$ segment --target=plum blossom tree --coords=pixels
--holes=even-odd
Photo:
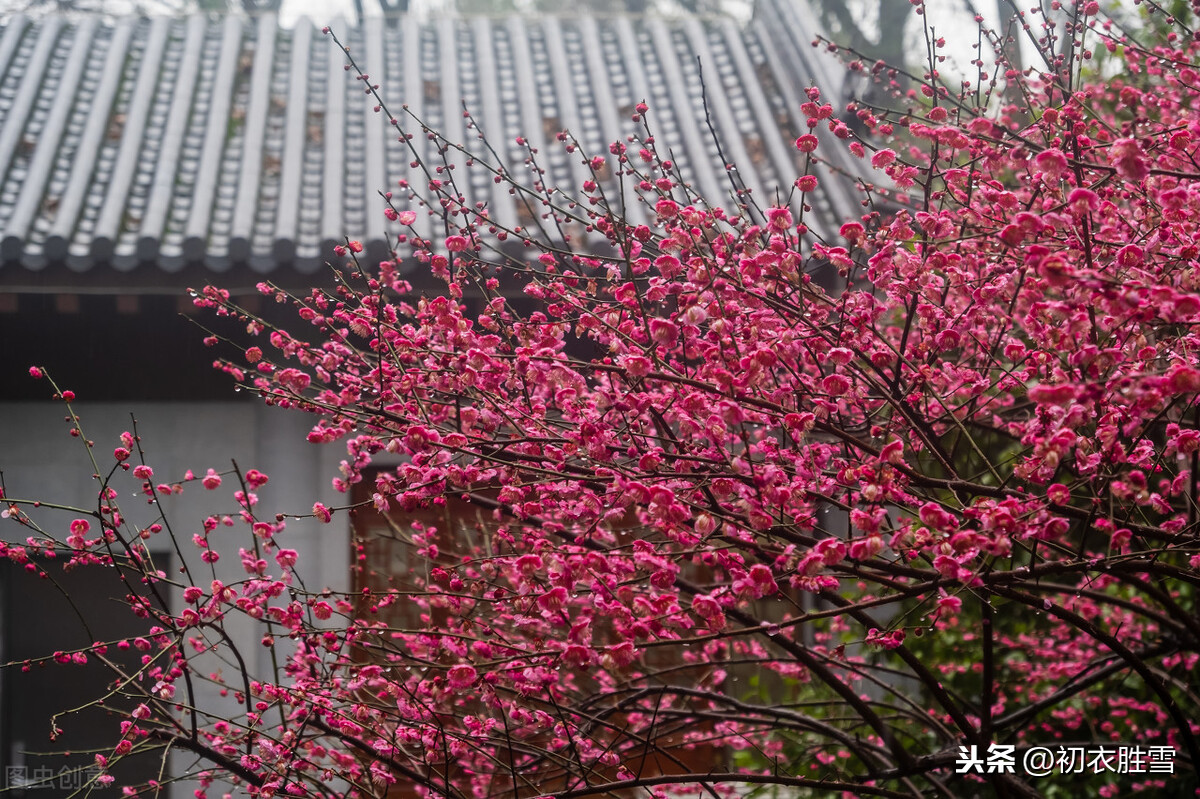
[[[224,522],[247,528],[240,580],[158,572],[143,539],[168,531],[125,524],[117,484],[128,479],[165,509],[180,483],[159,483],[132,432],[96,463],[99,503],[63,525],[26,497],[7,497],[6,516],[29,527],[27,543],[3,547],[13,561],[64,550],[68,567],[130,564],[150,586],[129,600],[155,627],[143,640],[107,643],[145,651],[141,671],[118,674],[111,694],[136,698],[100,767],[140,750],[168,746],[196,757],[197,796],[224,779],[257,796],[380,796],[399,790],[438,797],[718,796],[775,789],[785,795],[1038,796],[1084,778],[1100,794],[1184,795],[1197,778],[1200,540],[1197,506],[1200,397],[1200,87],[1197,37],[1180,23],[1152,46],[1122,39],[1088,1],[1051,35],[1072,39],[1038,78],[1021,83],[1024,111],[988,105],[994,85],[946,87],[933,69],[923,80],[924,110],[901,116],[854,108],[867,133],[857,138],[815,88],[801,109],[812,131],[795,141],[809,168],[777,205],[724,207],[697,196],[655,145],[647,107],[636,109],[644,133],[596,155],[563,133],[559,141],[593,173],[576,193],[544,185],[534,149],[527,183],[461,144],[442,141],[510,185],[534,222],[506,230],[463,193],[453,171],[434,165],[404,185],[444,226],[434,239],[415,233],[416,214],[387,196],[396,257],[371,265],[348,239],[336,290],[294,296],[265,283],[261,293],[295,309],[295,324],[275,326],[210,285],[194,301],[249,333],[229,334],[239,353],[217,364],[270,406],[313,414],[312,443],[344,446],[341,508],[317,503],[303,515],[387,514],[414,567],[389,587],[346,596],[301,583],[284,516],[259,510],[270,490],[261,472],[211,471],[196,481],[217,493],[232,486],[235,511],[175,540],[209,567],[225,555],[213,534]],[[815,168],[825,147],[847,147],[876,171],[878,185],[862,187],[865,213],[826,238],[809,228],[807,196],[829,177]],[[228,625],[238,615],[253,618],[279,666],[272,675],[250,674]],[[1094,48],[1121,54],[1126,71],[1101,83],[1079,77]],[[236,709],[196,707],[195,682],[227,680]],[[445,282],[439,294],[414,297],[401,265],[414,262]],[[406,519],[406,514],[452,506],[471,509],[453,529]],[[649,209],[647,224],[628,223],[613,190],[625,183]],[[224,675],[202,672],[197,659],[218,649],[232,666]],[[54,658],[105,658],[102,643]],[[821,288],[820,274],[838,274],[840,289]]]

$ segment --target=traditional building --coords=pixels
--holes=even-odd
[[[308,24],[281,29],[274,17],[118,19],[15,16],[0,23],[0,464],[9,496],[95,502],[87,456],[62,425],[62,409],[26,371],[32,363],[47,367],[63,387],[74,389],[87,434],[107,453],[135,414],[151,464],[165,477],[236,462],[272,475],[262,502],[285,513],[307,514],[315,498],[337,505],[329,485],[341,454],[305,442],[308,417],[271,410],[232,392],[228,379],[212,370],[185,288],[213,283],[255,302],[255,284],[266,278],[291,289],[325,281],[334,246],[348,237],[363,240],[375,260],[387,253],[388,226],[378,194],[409,175],[414,158],[437,164],[441,157],[414,119],[477,151],[481,147],[464,120],[464,106],[519,181],[525,156],[517,136],[538,148],[552,185],[577,186],[586,176],[554,137],[569,129],[587,152],[606,153],[608,143],[634,132],[631,110],[645,99],[659,146],[669,149],[687,181],[709,200],[726,200],[734,188],[723,161],[735,162],[737,182],[766,204],[788,193],[803,163],[791,140],[808,129],[799,110],[806,86],[819,85],[835,98],[843,82],[838,64],[813,47],[814,17],[798,0],[760,0],[753,20],[744,26],[728,18],[587,17],[527,18],[390,17],[339,33],[414,139],[400,143],[330,39]],[[45,749],[41,689],[8,675],[0,685],[0,765],[30,769],[57,767],[22,752]],[[39,639],[19,632],[65,624],[59,606],[22,601],[32,590],[22,569],[0,570],[0,661],[23,658]],[[350,527],[342,515],[331,525],[295,520],[285,534],[310,568],[308,585],[350,586]],[[847,181],[823,180],[806,222],[824,232],[856,213],[857,199]],[[472,193],[502,225],[523,223],[521,206],[482,170],[462,170]],[[184,530],[207,512],[205,492],[195,490],[171,506]],[[854,172],[857,162],[837,146],[828,148],[839,170]],[[408,266],[414,285],[429,285],[414,262]],[[37,796],[70,793],[60,785]]]

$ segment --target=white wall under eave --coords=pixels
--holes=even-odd
[[[304,438],[317,417],[249,402],[88,403],[85,398],[73,404],[102,471],[111,467],[121,431],[133,430],[130,413],[134,413],[147,464],[154,469],[155,482],[177,482],[190,468],[199,479],[209,467],[224,473],[235,460],[243,473],[254,468],[268,474],[270,481],[258,491],[257,516],[273,521],[277,512],[288,516],[286,529],[275,538],[280,545],[299,552],[298,570],[308,590],[350,590],[350,529],[346,513],[337,514],[329,525],[308,517],[316,500],[331,506],[347,505],[348,497],[333,490],[331,483],[346,452],[340,445],[313,445]],[[8,496],[95,508],[98,484],[82,441],[70,436],[62,402],[0,403],[0,466]],[[206,491],[198,480],[186,484],[183,493],[163,500],[163,508],[196,584],[207,589],[213,574],[191,539],[205,517],[214,514],[236,514],[236,479],[228,474],[217,491]],[[216,578],[232,583],[244,578],[238,547],[251,547],[248,527],[240,522],[230,528],[220,527],[209,536],[213,547],[222,554],[215,568]],[[225,624],[254,674],[270,679],[270,652],[260,644],[265,626],[236,613]],[[137,490],[137,481],[125,474],[114,481],[125,517],[143,526],[153,522],[158,513]],[[67,525],[77,514],[42,509],[36,517],[42,525],[65,538]],[[216,687],[199,685],[196,705],[217,713],[231,698],[222,699]],[[152,553],[170,555],[172,571],[178,571],[180,562],[164,532],[150,539]],[[7,541],[23,541],[29,531],[5,519],[0,525],[0,537]],[[229,665],[215,661],[196,664],[203,674],[222,668],[228,677],[234,674]],[[187,799],[196,785],[177,783],[171,799]],[[175,772],[189,768],[191,756],[175,755]],[[175,591],[173,611],[183,610],[181,591]],[[269,572],[278,573],[278,566],[271,560]]]

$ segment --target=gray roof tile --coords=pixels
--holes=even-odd
[[[21,275],[54,263],[81,272],[104,266],[122,272],[246,266],[261,274],[287,264],[302,273],[316,270],[346,234],[382,245],[389,231],[377,192],[392,190],[397,207],[421,210],[396,183],[403,178],[422,193],[430,177],[446,180],[443,158],[460,190],[488,203],[492,216],[505,226],[533,223],[539,214],[453,149],[441,154],[414,117],[481,157],[486,150],[462,113],[464,104],[516,180],[530,182],[520,135],[535,149],[548,186],[574,187],[586,177],[580,155],[605,154],[609,142],[634,132],[633,105],[647,99],[660,151],[676,159],[686,179],[708,198],[727,202],[734,189],[705,123],[701,75],[724,155],[738,165],[737,180],[764,204],[787,192],[801,162],[789,141],[804,125],[795,115],[805,86],[815,82],[836,95],[842,75],[809,46],[815,20],[804,6],[787,0],[760,0],[760,17],[745,27],[722,18],[669,20],[650,17],[442,18],[427,22],[403,15],[343,35],[411,136],[400,142],[330,41],[306,25],[280,30],[273,18],[69,20],[10,18],[0,30],[0,284],[22,284]],[[856,209],[852,192],[826,180],[814,202],[818,229]],[[570,129],[584,152],[567,155],[554,136]],[[856,165],[839,145],[827,152],[852,171]],[[418,234],[436,234],[426,214],[419,213]],[[430,167],[429,176],[409,167],[415,153]],[[645,220],[645,210],[630,203],[631,219]],[[613,197],[618,184],[610,177],[604,189]]]

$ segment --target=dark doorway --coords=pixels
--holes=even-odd
[[[98,641],[113,642],[145,634],[151,623],[136,616],[123,598],[130,593],[117,568],[92,566],[65,572],[58,562],[38,559],[33,570],[7,560],[0,562],[0,663],[17,663],[0,671],[0,788],[8,788],[9,795],[26,799],[63,799],[73,794],[81,795],[101,787],[90,783],[97,774],[95,754],[110,755],[120,739],[120,719],[113,711],[92,707],[72,712],[105,695],[115,676],[109,668],[92,656],[85,665],[37,661],[56,652],[77,652]],[[115,785],[100,791],[100,796],[120,796],[119,785],[144,785],[148,780],[161,779],[161,759],[154,752],[128,757],[112,769]],[[125,674],[135,674],[141,667],[141,651],[110,646],[106,654]],[[135,706],[131,700],[114,695],[107,703],[118,708]],[[57,714],[61,733],[51,741],[51,720]],[[132,585],[141,585],[137,578],[130,579]]]

